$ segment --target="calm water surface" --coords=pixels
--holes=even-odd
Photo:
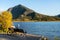
[[[30,34],[43,35],[50,38],[56,37],[60,37],[60,22],[14,22],[14,25],[17,26],[18,26],[18,28],[25,30],[26,32]],[[18,25],[19,23],[19,26]]]

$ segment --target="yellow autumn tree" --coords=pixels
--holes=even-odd
[[[2,30],[2,16],[0,14],[0,30]]]
[[[8,28],[10,28],[12,24],[12,14],[10,12],[6,11],[4,11],[4,13],[3,11],[1,15],[2,17],[2,24],[3,30],[4,28],[6,32],[8,32]]]
[[[2,16],[0,14],[0,25],[2,21]]]

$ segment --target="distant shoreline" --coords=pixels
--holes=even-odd
[[[60,22],[60,21],[12,21],[15,22]]]

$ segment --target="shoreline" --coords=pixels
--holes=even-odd
[[[60,22],[60,21],[12,21],[15,22]]]
[[[12,40],[13,37],[13,40],[17,40],[15,39],[20,40],[39,40],[43,38],[44,40],[44,38],[47,39],[46,37],[42,36],[34,35],[32,34],[20,33],[15,34],[17,33],[13,34],[15,33],[11,34],[0,34],[0,40],[6,38],[4,39]],[[2,36],[2,37],[1,38],[1,36]],[[5,36],[5,37],[4,38],[4,36]]]

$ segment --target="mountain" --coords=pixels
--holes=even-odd
[[[18,5],[13,7],[12,7],[7,10],[8,11],[10,11],[11,12],[13,17],[13,21],[59,21],[60,19],[60,18],[52,16],[44,15],[36,12],[22,5]]]
[[[58,15],[55,16],[60,18],[60,14]]]

